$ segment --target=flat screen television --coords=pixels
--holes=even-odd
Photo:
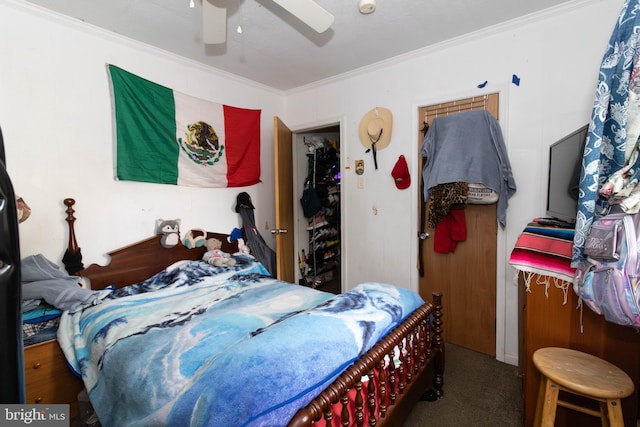
[[[571,224],[575,223],[578,206],[578,186],[585,143],[588,129],[587,124],[551,145],[549,149],[549,161],[546,214],[548,218]]]

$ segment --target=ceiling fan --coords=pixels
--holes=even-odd
[[[271,0],[296,17],[317,32],[321,33],[325,31],[330,27],[334,20],[334,16],[312,0]],[[207,44],[217,44],[224,43],[226,39],[226,0],[202,0],[203,8],[203,41]]]

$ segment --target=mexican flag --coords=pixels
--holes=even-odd
[[[260,110],[243,109],[215,103],[180,93],[137,76],[115,66],[108,65],[112,87],[116,134],[116,179],[200,187],[240,187],[260,183]]]

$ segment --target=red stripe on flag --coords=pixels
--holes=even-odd
[[[225,147],[227,163],[227,175],[228,187],[250,186],[260,182],[260,120],[261,110],[255,110],[245,109],[224,105],[225,139]]]

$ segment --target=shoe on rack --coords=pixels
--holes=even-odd
[[[315,242],[329,238],[334,237],[338,235],[338,230],[334,227],[324,227],[315,231],[310,241],[315,243]]]
[[[325,261],[332,258],[337,255],[337,253],[336,251],[328,250],[324,252],[324,259]]]
[[[328,225],[328,223],[325,218],[324,212],[320,212],[313,216],[314,217],[309,218],[308,223],[307,230],[313,230],[320,227],[327,225]]]
[[[339,239],[334,239],[336,240],[329,240],[324,242],[324,246],[325,248],[329,248],[335,246],[339,244]]]
[[[315,231],[311,239],[312,244],[313,243],[322,238],[325,233],[326,233],[325,228],[322,228],[322,229]]]
[[[326,199],[326,206],[333,207],[337,205],[340,201],[340,197],[338,193],[333,193],[335,194],[329,194],[327,198]]]

